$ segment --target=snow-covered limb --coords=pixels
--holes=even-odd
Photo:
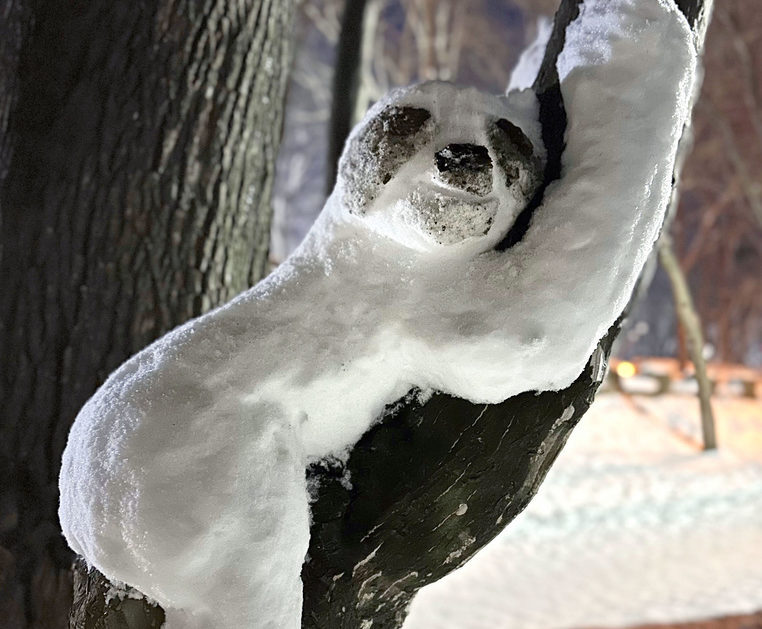
[[[440,225],[460,234],[451,245],[440,245],[431,220],[399,225],[396,241],[386,237],[374,221],[376,205],[340,205],[339,194],[349,188],[340,186],[301,248],[270,277],[220,309],[176,329],[124,364],[83,408],[71,431],[61,474],[61,522],[71,546],[110,578],[127,582],[163,604],[171,621],[175,609],[191,610],[205,623],[212,612],[219,626],[242,626],[255,615],[265,627],[293,627],[299,623],[301,595],[300,567],[307,550],[309,531],[305,468],[308,459],[343,455],[379,416],[385,404],[403,396],[413,385],[430,386],[425,372],[438,369],[437,343],[427,350],[428,339],[415,339],[419,318],[450,317],[456,336],[462,338],[463,297],[450,313],[437,311],[435,284],[447,285],[451,271],[462,275],[477,252],[494,245],[520,207],[520,190],[531,178],[518,165],[509,183],[503,164],[514,165],[507,146],[487,137],[519,118],[523,110],[509,108],[504,99],[443,84],[430,84],[391,98],[384,106],[427,104],[439,128],[436,147],[429,141],[392,179],[391,194],[400,194],[399,212],[412,220],[417,208],[407,198],[427,199],[432,213],[441,212]],[[491,148],[494,157],[478,166],[489,181],[479,196],[459,187],[462,183],[433,180],[462,170],[450,157],[447,171],[438,169],[435,153],[446,146],[464,146],[466,139]],[[465,201],[484,206],[486,234],[473,235],[457,210]],[[417,352],[425,352],[426,369],[421,366]],[[387,197],[377,211],[386,212]]]
[[[384,485],[373,451],[354,446],[360,439],[399,438],[384,445],[409,454],[404,472],[416,479],[425,468],[403,444],[415,442],[421,458],[440,457],[428,477],[442,483],[452,469],[436,444],[449,432],[435,428],[412,439],[404,433],[367,432],[386,406],[414,387],[441,391],[472,402],[500,402],[527,391],[563,389],[577,379],[575,394],[543,394],[554,415],[548,426],[522,426],[527,441],[506,442],[524,480],[506,508],[506,486],[492,487],[503,497],[494,527],[509,519],[530,495],[595,388],[599,356],[578,379],[597,344],[622,311],[659,228],[669,196],[676,144],[688,113],[687,100],[695,72],[695,46],[687,23],[668,0],[586,0],[567,32],[558,68],[569,121],[562,179],[550,185],[523,241],[504,252],[493,250],[531,195],[541,153],[534,97],[529,90],[504,99],[436,82],[393,94],[374,109],[350,139],[341,180],[312,231],[298,251],[270,277],[225,306],[168,334],[119,368],[79,414],[65,452],[61,478],[61,522],[70,545],[110,578],[129,583],[166,606],[170,620],[216,627],[298,627],[301,614],[301,566],[309,541],[308,499],[304,479],[305,463],[331,455],[346,460],[352,474],[340,486],[353,499],[352,534],[344,561],[358,560],[332,576],[332,584],[363,577],[362,605],[403,594],[388,608],[395,618],[412,590],[468,558],[491,534],[463,534],[489,511],[474,493],[464,496],[452,513],[445,513],[463,478],[469,464],[438,497],[422,477],[412,520],[432,524],[427,533],[460,542],[436,568],[368,571],[388,561],[404,519],[391,530],[372,506]],[[483,444],[464,439],[465,452],[485,471],[505,462],[504,437],[511,427],[488,415],[483,420],[496,461],[483,459]]]

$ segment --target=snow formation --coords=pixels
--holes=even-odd
[[[269,277],[221,308],[174,330],[123,364],[84,406],[71,431],[60,476],[62,526],[70,546],[109,577],[137,588],[167,608],[170,626],[293,628],[300,627],[302,564],[309,542],[309,511],[304,469],[309,459],[345,455],[386,406],[416,385],[481,402],[498,402],[523,391],[565,388],[580,372],[596,344],[622,310],[657,235],[669,196],[676,145],[686,118],[695,68],[695,51],[688,25],[669,0],[587,0],[569,30],[559,69],[569,121],[563,178],[550,186],[523,241],[503,253],[493,250],[533,192],[541,159],[539,133],[534,95],[527,90],[497,97],[443,83],[429,83],[395,92],[374,107],[349,138],[336,188],[301,247]]]

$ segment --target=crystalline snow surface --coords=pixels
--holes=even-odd
[[[406,165],[364,217],[352,216],[338,203],[340,189],[334,193],[300,249],[271,276],[228,304],[169,333],[119,368],[81,411],[69,437],[61,474],[61,522],[69,544],[109,577],[132,585],[168,607],[171,621],[193,624],[173,610],[184,608],[200,626],[294,629],[300,626],[301,596],[300,568],[308,545],[309,521],[304,469],[307,458],[341,454],[354,444],[386,404],[405,394],[412,385],[444,391],[478,402],[497,402],[524,391],[557,389],[568,385],[579,373],[598,340],[622,310],[659,229],[669,195],[676,144],[685,121],[696,56],[687,24],[668,0],[586,0],[579,20],[570,27],[559,67],[569,120],[563,179],[551,186],[524,240],[505,253],[490,252],[519,210],[501,197],[498,215],[487,235],[444,247],[417,248],[412,225],[383,219],[398,211],[410,185],[427,179],[434,149]],[[532,119],[531,93],[513,93],[508,102],[444,84],[428,84],[394,96],[403,104],[425,106],[449,123],[438,130],[437,149],[451,142],[484,143],[483,113],[499,113],[519,124],[537,145],[538,126]],[[387,238],[383,229],[391,222],[397,231]]]

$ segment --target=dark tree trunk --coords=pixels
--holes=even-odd
[[[307,471],[317,486],[308,559],[303,568],[304,592],[303,629],[355,629],[359,627],[394,629],[401,627],[413,596],[422,587],[437,580],[464,563],[493,538],[530,502],[574,426],[589,407],[601,382],[612,343],[620,328],[617,322],[599,344],[582,375],[564,391],[520,394],[497,405],[477,405],[445,395],[436,395],[424,405],[410,400],[365,434],[352,451],[345,467],[319,464]],[[539,96],[543,139],[549,156],[544,185],[559,177],[566,117],[554,63],[564,43],[566,25],[577,16],[581,0],[562,0],[542,67],[534,86]],[[678,4],[701,39],[710,0],[682,0]],[[500,246],[509,247],[521,240],[542,197],[541,191]]]
[[[352,127],[352,120],[360,79],[358,75],[360,63],[364,15],[366,6],[366,0],[345,0],[340,33],[336,48],[336,61],[334,66],[328,152],[326,168],[326,194],[330,194],[335,183],[339,159],[343,150],[344,143]]]
[[[0,191],[2,295],[0,340],[2,404],[0,451],[0,623],[5,627],[65,627],[71,598],[71,554],[66,547],[56,518],[58,464],[70,425],[80,407],[113,368],[165,331],[231,298],[261,277],[265,271],[271,215],[269,200],[281,124],[284,89],[291,56],[290,29],[295,0],[159,0],[67,2],[52,0],[11,0],[3,5],[0,27]]]

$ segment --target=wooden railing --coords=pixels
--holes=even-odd
[[[641,357],[626,361],[611,358],[610,367],[605,384],[605,388],[631,394],[658,395],[674,392],[690,392],[695,382],[693,365],[689,362],[682,363],[676,359],[664,357]],[[723,363],[708,363],[707,369],[713,392],[717,394],[762,399],[762,371],[742,365]]]

